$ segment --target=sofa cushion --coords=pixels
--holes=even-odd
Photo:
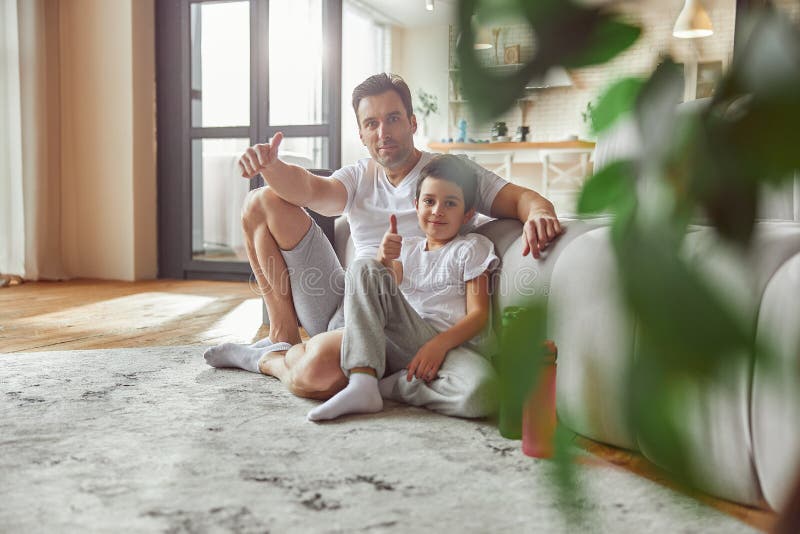
[[[501,260],[494,297],[498,310],[511,306],[523,305],[532,298],[549,296],[551,276],[559,257],[572,241],[588,231],[606,225],[608,220],[603,218],[585,220],[567,219],[560,221],[565,232],[536,260],[532,255],[522,256],[525,244],[522,234],[522,225],[517,221],[507,219],[494,221],[478,228],[477,232],[487,236],[495,243],[496,250]]]
[[[631,436],[626,424],[625,377],[633,358],[643,357],[642,348],[636,337],[637,325],[621,301],[617,268],[607,227],[584,233],[572,241],[561,254],[552,272],[549,301],[549,333],[559,347],[557,396],[559,418],[571,429],[594,440],[632,449],[640,449],[647,458],[669,470],[675,469],[639,436]],[[681,422],[687,431],[689,455],[697,474],[700,488],[714,495],[748,504],[761,504],[761,493],[753,457],[750,409],[753,354],[749,349],[726,368],[722,382],[708,383],[698,381],[689,385],[687,407]],[[708,227],[691,227],[686,239],[684,253],[689,263],[739,318],[754,327],[765,287],[788,258],[800,251],[800,224],[771,222],[757,224],[750,253],[746,254],[720,240],[716,233]],[[797,425],[798,411],[783,409],[779,417],[784,425]],[[793,310],[788,323],[796,330],[799,314]],[[776,494],[787,477],[778,475],[776,468]],[[800,381],[795,370],[793,390],[796,395]],[[793,287],[794,299],[800,291]]]
[[[776,359],[774,366],[770,366],[761,358],[756,359],[753,379],[751,416],[752,424],[754,458],[764,497],[773,509],[782,509],[800,470],[800,298],[800,253],[782,264],[767,285],[759,309],[757,339],[760,344],[769,344]]]
[[[709,493],[738,502],[755,505],[761,503],[761,493],[753,456],[750,414],[753,360],[752,350],[748,349],[744,354],[731,355],[731,361],[718,381],[706,383],[699,380],[689,385],[686,402],[687,408],[682,414],[682,423],[687,431],[689,454],[701,488]],[[800,251],[800,225],[793,223],[764,222],[756,225],[751,246],[747,253],[720,239],[712,228],[703,228],[689,234],[686,239],[685,252],[690,265],[699,273],[706,283],[736,316],[755,331],[758,313],[765,287],[776,271],[790,257]],[[640,439],[639,444],[644,456],[670,470],[666,458],[661,458]]]
[[[761,497],[750,448],[749,407],[750,373],[752,365],[752,353],[747,348],[742,354],[731,354],[731,362],[714,381],[686,379],[683,402],[684,409],[676,422],[684,431],[685,444],[696,483],[702,490],[727,499],[753,505],[760,502]],[[696,228],[685,238],[684,254],[689,264],[724,304],[746,325],[754,325],[758,299],[754,281],[753,268],[739,250],[719,238],[713,228]],[[642,436],[637,436],[642,453],[650,460],[668,470],[673,470],[677,467],[669,464],[669,457],[660,457],[656,448],[649,445]],[[636,358],[646,357],[638,343]]]
[[[633,355],[634,323],[620,299],[616,262],[610,246],[609,228],[596,228],[576,237],[562,253],[551,278],[548,311],[548,333],[558,346],[557,395],[557,409],[560,420],[573,431],[595,440],[629,449],[637,449],[636,439],[628,430],[626,422],[625,377]]]

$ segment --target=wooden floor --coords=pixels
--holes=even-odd
[[[224,342],[249,342],[267,335],[269,331],[261,325],[261,303],[257,295],[247,283],[161,280],[134,283],[80,280],[67,282],[26,283],[0,289],[0,353],[151,346],[208,345]],[[776,514],[723,501],[675,486],[663,472],[638,454],[579,438],[576,442],[594,456],[592,463],[611,464],[686,493],[763,531],[768,531]]]
[[[248,342],[268,332],[261,325],[261,305],[258,296],[247,283],[161,280],[131,283],[81,280],[62,283],[55,282],[29,283],[0,289],[0,352],[6,352],[210,344],[225,342]]]

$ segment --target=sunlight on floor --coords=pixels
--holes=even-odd
[[[230,336],[240,339],[240,342],[250,342],[258,329],[261,325],[261,299],[257,298],[253,298],[243,302],[201,333],[202,337],[214,338],[222,336]]]
[[[122,320],[128,321],[130,325],[140,328],[149,327],[172,321],[179,317],[185,317],[196,313],[217,300],[217,298],[164,292],[146,292],[101,301],[83,305],[69,307],[59,311],[36,315],[20,320],[19,324],[28,325],[43,323],[49,325],[64,323],[87,322],[96,323],[98,327]]]

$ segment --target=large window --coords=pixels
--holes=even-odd
[[[341,143],[342,165],[355,164],[359,159],[369,157],[369,154],[358,136],[358,126],[352,107],[352,90],[367,77],[380,72],[394,72],[391,63],[391,31],[388,25],[380,20],[375,12],[364,9],[363,3],[345,0],[343,4],[342,75],[342,128]]]
[[[246,180],[240,177],[237,160],[247,147],[267,140],[278,131],[284,132],[281,159],[312,169],[336,168],[340,165],[341,0],[178,0],[157,3],[159,186],[159,268],[161,277],[243,279],[250,275],[240,222],[241,208],[248,191],[264,184],[260,179]]]

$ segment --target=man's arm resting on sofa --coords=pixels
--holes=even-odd
[[[523,233],[526,243],[523,251],[523,255],[530,253],[537,259],[540,255],[540,251],[545,249],[562,231],[552,203],[535,191],[509,183],[500,190],[492,204],[491,215],[496,218],[516,218],[523,223]]]
[[[269,143],[259,144],[247,149],[240,159],[239,164],[243,177],[251,178],[260,173],[273,191],[286,201],[297,206],[309,208],[323,215],[332,216],[341,214],[346,206],[347,198],[347,191],[344,185],[337,180],[314,175],[304,168],[281,161],[278,156],[278,149],[283,136],[279,131]]]

